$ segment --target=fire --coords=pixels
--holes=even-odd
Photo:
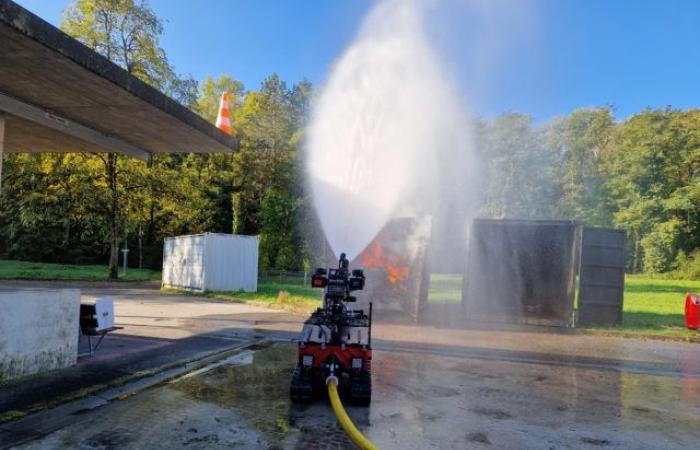
[[[384,250],[378,240],[374,240],[364,251],[361,256],[361,265],[366,268],[371,268],[384,270],[387,274],[387,281],[391,284],[401,283],[408,279],[410,267],[401,264],[401,258]]]

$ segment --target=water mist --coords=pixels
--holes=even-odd
[[[334,252],[346,252],[351,259],[359,254],[390,219],[405,215],[432,215],[438,217],[464,213],[471,203],[467,197],[471,154],[467,120],[461,109],[461,101],[448,77],[441,71],[444,66],[431,46],[424,29],[425,4],[414,1],[388,0],[379,4],[365,19],[355,40],[335,63],[314,107],[308,138],[308,173],[315,206],[325,233]]]

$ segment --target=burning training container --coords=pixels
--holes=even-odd
[[[213,233],[204,234],[188,235],[166,238],[164,243],[162,281],[164,286],[197,291],[238,291],[255,292],[257,288],[258,264],[258,237]]]
[[[509,220],[475,219],[469,231],[467,263],[463,279],[463,305],[466,319],[473,322],[502,322],[568,326],[573,326],[573,316],[578,240],[576,223],[568,221]]]
[[[364,269],[368,288],[357,296],[360,301],[372,300],[376,312],[389,311],[403,312],[416,319],[422,306],[427,298],[429,279],[426,254],[431,232],[431,217],[407,217],[393,220],[386,224],[375,238],[351,264]]]

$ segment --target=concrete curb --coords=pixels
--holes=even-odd
[[[633,339],[663,341],[669,342],[692,343],[696,344],[700,343],[700,331],[694,335],[683,336],[681,335],[672,335],[656,334],[623,330],[615,330],[591,328],[576,328],[576,334],[583,335],[587,335]]]
[[[231,357],[247,350],[254,351],[271,345],[274,341],[264,338],[223,350],[208,352],[118,379],[107,385],[101,385],[81,391],[81,397],[72,396],[54,401],[40,409],[26,412],[27,415],[19,416],[4,423],[0,423],[0,450],[8,449],[45,436],[74,422],[74,416],[100,407],[115,401],[123,400],[137,394],[142,391],[161,385],[207,366],[218,361]]]

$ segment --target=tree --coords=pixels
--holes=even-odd
[[[241,134],[241,148],[249,150],[285,150],[290,149],[291,139],[294,134],[294,123],[290,101],[290,94],[286,87],[285,82],[280,79],[277,74],[273,73],[263,81],[259,92],[249,92],[242,105],[234,114],[234,126]]]
[[[312,83],[306,79],[304,79],[294,85],[289,95],[289,99],[291,110],[293,126],[298,130],[302,130],[307,124],[310,113],[311,103],[314,93]]]
[[[700,131],[700,111],[652,110],[647,109],[617,126],[610,142],[603,153],[603,171],[605,175],[605,186],[614,209],[613,219],[615,225],[627,230],[630,243],[630,270],[665,271],[670,269],[679,251],[689,255],[700,243],[700,184],[697,179],[700,172]]]
[[[145,0],[139,2],[132,0],[78,0],[65,10],[61,24],[61,29],[123,68],[132,75],[188,104],[193,103],[196,96],[196,83],[191,79],[180,79],[170,65],[164,51],[159,45],[159,38],[163,31],[163,25]],[[124,201],[120,196],[119,181],[119,154],[109,152],[105,157],[101,156],[106,174],[106,188],[109,193],[106,209],[109,225],[110,254],[109,261],[109,275],[113,280],[118,277],[118,259],[119,225],[123,219],[121,211]]]
[[[227,91],[230,95],[230,106],[231,112],[235,112],[240,106],[243,101],[244,95],[244,87],[243,83],[227,75],[221,75],[218,79],[214,79],[212,76],[208,76],[205,81],[201,83],[199,95],[195,110],[203,117],[212,123],[214,123],[216,119],[218,111],[221,94]]]
[[[304,201],[300,198],[294,197],[292,193],[273,189],[269,189],[261,203],[260,253],[261,257],[260,265],[263,270],[272,267],[283,269],[299,269],[302,263],[299,252],[295,251],[295,240],[299,233],[298,226],[298,211]]]
[[[159,42],[163,29],[162,23],[145,0],[78,0],[64,11],[61,26],[62,30],[123,68],[131,74],[171,96],[185,105],[189,105],[197,96],[196,82],[190,77],[183,79],[177,76]]]
[[[95,263],[105,252],[105,242],[109,242],[110,218],[109,211],[111,207],[108,188],[108,175],[104,168],[107,159],[83,154],[47,154],[43,155],[15,155],[9,159],[11,168],[8,195],[5,199],[7,207],[2,208],[3,213],[9,220],[9,256],[25,259],[56,262]]]
[[[563,120],[561,131],[561,141],[565,166],[565,172],[562,179],[564,192],[561,202],[562,210],[565,217],[578,220],[587,225],[604,226],[609,226],[611,222],[611,216],[606,200],[600,166],[602,155],[614,129],[614,122],[611,110],[606,107],[596,109],[580,109],[573,112]]]
[[[483,198],[480,213],[486,217],[501,218],[551,218],[556,216],[556,206],[560,196],[558,150],[547,145],[545,129],[533,131],[531,117],[518,113],[509,113],[498,117],[491,122],[477,122],[477,148],[483,175],[480,180]]]
[[[289,218],[294,217],[294,225],[304,220],[304,203],[309,201],[302,188],[299,146],[302,141],[303,128],[306,124],[312,92],[310,83],[304,80],[289,90],[286,85],[275,73],[263,81],[259,92],[248,92],[241,106],[234,112],[234,128],[240,137],[241,151],[234,155],[233,169],[233,229],[235,233],[248,234],[261,234],[261,267],[300,268],[305,248],[303,236],[295,225],[295,231],[286,230],[281,240],[273,235],[289,225]],[[290,207],[277,215],[282,210],[280,198]]]

